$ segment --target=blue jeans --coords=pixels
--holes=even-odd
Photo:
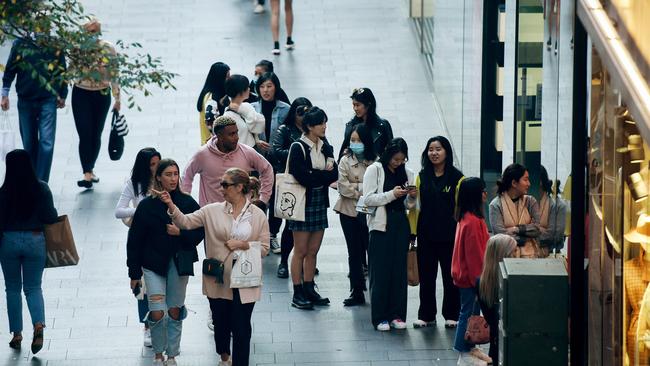
[[[22,142],[24,148],[29,154],[38,179],[48,182],[53,156],[56,128],[56,119],[57,115],[56,110],[56,98],[52,97],[46,99],[34,101],[19,98],[17,104],[19,116],[19,125]]]
[[[144,277],[146,282],[149,307],[149,312],[147,319],[151,333],[152,342],[152,346],[154,353],[161,353],[166,352],[168,357],[176,357],[180,352],[180,342],[182,331],[182,321],[188,315],[184,305],[187,284],[190,276],[179,276],[174,261],[170,260],[168,267],[168,272],[166,277],[161,276],[150,270],[143,268]],[[180,308],[180,314],[179,319],[174,319],[168,315],[169,308]],[[160,311],[164,312],[163,318],[156,320],[151,319],[151,312]]]
[[[465,341],[464,337],[470,316],[480,314],[480,306],[476,304],[477,293],[475,288],[459,288],[461,305],[460,313],[458,323],[456,330],[454,345],[454,350],[461,352],[470,352],[475,345]]]
[[[5,281],[7,309],[9,320],[10,332],[22,332],[23,326],[21,289],[25,294],[26,300],[33,324],[41,323],[45,326],[44,302],[41,285],[46,258],[45,239],[42,233],[38,233],[26,231],[10,231],[3,234],[0,246],[0,261]]]

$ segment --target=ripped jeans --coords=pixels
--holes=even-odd
[[[166,277],[161,276],[150,270],[143,268],[144,277],[147,285],[147,290],[149,309],[146,319],[150,327],[152,342],[152,346],[154,353],[166,353],[168,357],[176,357],[180,352],[180,342],[182,330],[182,320],[186,318],[187,312],[184,304],[189,276],[180,276],[172,259],[168,267],[168,272]],[[176,317],[172,312],[173,309],[178,309]],[[155,316],[162,311],[162,317]]]

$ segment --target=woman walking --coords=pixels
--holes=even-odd
[[[102,55],[89,70],[82,70],[87,73],[97,73],[98,79],[85,78],[75,81],[72,93],[72,107],[75,124],[79,137],[79,154],[84,177],[76,183],[81,188],[92,188],[93,183],[98,183],[99,179],[94,173],[95,164],[98,157],[101,145],[101,137],[110,105],[112,92],[114,100],[112,110],[116,112],[120,111],[120,88],[108,69],[109,59]],[[97,39],[96,41],[99,47],[112,57],[116,56],[115,48],[108,42],[98,38],[101,34],[101,25],[98,20],[94,19],[83,25],[85,31]]]
[[[273,153],[271,143],[277,133],[279,127],[286,119],[290,109],[290,105],[281,101],[278,92],[281,88],[280,82],[277,76],[273,73],[264,73],[258,80],[257,84],[259,100],[252,104],[257,112],[263,115],[265,119],[264,131],[259,135],[256,146],[256,150],[268,160],[275,167],[279,166]],[[269,207],[268,217],[271,235],[271,249],[275,254],[281,250],[277,237],[283,220],[274,217],[273,198]],[[273,187],[273,192],[275,191],[275,187]]]
[[[271,28],[274,44],[272,52],[273,55],[280,55],[279,32],[280,2],[280,0],[270,0],[271,10]],[[293,24],[294,19],[292,5],[293,0],[284,0],[285,20],[287,38],[285,47],[289,52],[295,48],[295,44],[292,38]]]
[[[154,355],[152,366],[176,366],[175,358],[179,355],[183,320],[187,315],[185,304],[186,288],[190,273],[185,271],[188,264],[198,261],[196,246],[203,240],[204,234],[202,229],[182,230],[172,223],[167,213],[167,206],[155,196],[149,196],[141,201],[135,211],[127,243],[127,264],[131,281],[131,287],[136,293],[142,284],[140,279],[144,276],[147,288],[149,312],[147,320],[151,332],[152,344]],[[164,159],[159,162],[154,178],[155,188],[151,190],[157,195],[167,192],[182,213],[192,213],[200,208],[191,196],[181,192],[179,181],[179,168],[176,162],[170,159]],[[165,362],[163,353],[168,356]]]
[[[562,199],[559,180],[555,180],[555,187],[549,178],[546,170],[542,165],[540,175],[540,189],[541,195],[539,203],[539,209],[541,233],[539,237],[540,244],[543,256],[546,257],[550,255],[554,256],[561,253],[561,251],[564,246],[566,222],[566,215],[568,207],[567,203]]]
[[[269,235],[268,224],[264,212],[247,199],[254,184],[247,173],[239,168],[229,168],[221,179],[221,188],[225,201],[206,205],[196,212],[184,215],[176,206],[174,198],[165,192],[159,197],[166,204],[174,224],[183,229],[205,228],[206,238],[205,244],[206,258],[216,259],[224,265],[223,283],[216,282],[214,277],[203,274],[203,293],[209,300],[214,327],[214,338],[217,352],[221,358],[220,365],[249,366],[250,343],[252,331],[251,318],[255,302],[261,299],[261,286],[245,288],[230,288],[230,281],[233,265],[237,259],[238,252],[248,250],[253,245],[259,246],[262,258],[268,254],[269,246]],[[230,348],[231,334],[233,342],[232,361]]]
[[[353,90],[351,97],[353,108],[355,115],[350,121],[346,123],[343,142],[339,154],[339,160],[343,156],[345,151],[348,147],[351,133],[356,125],[363,123],[369,127],[373,142],[375,151],[380,157],[386,146],[393,138],[392,127],[388,121],[379,117],[377,113],[377,103],[373,92],[368,88],[358,88]]]
[[[21,290],[24,292],[33,327],[31,350],[34,355],[42,349],[44,339],[45,317],[44,302],[41,285],[46,258],[45,238],[43,233],[44,225],[56,223],[58,215],[53,203],[52,194],[47,184],[37,178],[28,153],[24,150],[13,150],[6,155],[6,173],[4,182],[0,189],[0,259],[5,283],[7,310],[9,321],[9,331],[14,334],[8,345],[14,349],[21,349],[23,325],[22,302]]]
[[[291,145],[288,158],[290,172],[300,184],[307,188],[305,214],[305,222],[289,221],[289,230],[293,232],[294,244],[293,255],[291,263],[291,275],[294,291],[292,299],[292,306],[301,309],[312,309],[314,305],[320,306],[329,305],[329,299],[322,297],[315,289],[314,278],[318,253],[322,242],[324,231],[328,226],[327,215],[327,209],[329,205],[328,186],[337,180],[338,176],[337,166],[334,158],[332,146],[327,143],[325,139],[328,118],[324,111],[314,106],[307,111],[302,122],[303,136],[296,142]]]
[[[407,295],[407,254],[409,243],[409,225],[407,217],[407,209],[415,209],[417,193],[414,184],[414,174],[404,166],[408,158],[408,146],[402,138],[395,138],[387,145],[379,160],[368,167],[363,177],[363,192],[366,205],[375,212],[366,216],[370,233],[368,250],[370,283],[371,311],[372,324],[378,331],[389,331],[391,327],[397,329],[406,329]]]
[[[510,236],[503,234],[497,234],[488,240],[479,286],[479,296],[482,312],[490,327],[490,343],[488,356],[492,359],[493,365],[498,365],[498,336],[499,330],[498,322],[500,318],[499,311],[499,297],[498,293],[499,287],[499,263],[505,258],[519,258],[519,248],[515,240]]]
[[[149,193],[155,173],[161,158],[160,153],[153,148],[149,147],[140,150],[137,154],[130,178],[125,181],[120,198],[115,209],[115,217],[122,220],[127,226],[131,226],[132,220],[138,205]],[[145,318],[149,311],[146,293],[143,293],[142,299],[138,299],[138,308],[139,320],[144,326],[144,346],[151,347],[151,333]],[[145,292],[143,285],[142,291]]]
[[[530,184],[528,172],[523,165],[515,163],[507,166],[497,184],[497,195],[491,202],[489,206],[489,216],[493,234],[502,233],[512,236],[521,248],[521,257],[526,258],[540,258],[542,254],[537,240],[541,233],[540,224],[539,206],[535,198],[527,194]]]
[[[454,284],[459,288],[461,305],[459,318],[454,343],[454,349],[460,353],[458,364],[462,365],[469,364],[473,357],[491,364],[491,359],[478,348],[464,339],[468,321],[471,315],[477,315],[479,307],[475,305],[478,300],[477,295],[476,282],[481,274],[486,247],[489,236],[484,218],[484,205],[487,199],[484,182],[479,178],[471,177],[460,181],[456,217],[458,222],[452,260],[452,276]]]
[[[418,269],[420,281],[419,292],[420,304],[418,312],[418,320],[413,323],[415,329],[435,325],[437,312],[436,291],[436,286],[439,263],[441,270],[444,290],[442,310],[446,328],[456,328],[460,307],[460,297],[458,289],[453,283],[451,275],[451,266],[456,228],[455,213],[455,200],[458,183],[464,175],[453,166],[453,153],[450,142],[444,136],[437,136],[430,139],[422,153],[421,161],[422,169],[416,179],[419,202],[419,211],[415,211],[416,215],[411,215],[411,227],[416,229],[418,246],[417,247]]]
[[[225,82],[230,76],[230,67],[226,64],[222,62],[215,62],[211,67],[197,101],[197,110],[199,113],[200,131],[201,145],[205,144],[206,141],[210,139],[213,121],[224,112],[226,105],[227,98],[225,90]]]
[[[365,214],[356,212],[356,205],[363,192],[363,178],[368,166],[376,161],[376,155],[370,132],[366,125],[358,124],[351,133],[348,150],[339,163],[339,174],[337,186],[340,197],[334,207],[334,211],[338,213],[347,245],[350,287],[351,291],[350,297],[344,300],[344,306],[353,306],[365,304],[364,292],[366,285],[363,270],[369,238],[368,227]]]
[[[303,122],[306,111],[312,107],[312,103],[306,98],[300,97],[295,99],[290,108],[287,117],[284,122],[279,128],[272,141],[272,148],[274,159],[274,170],[278,173],[284,173],[289,152],[291,145],[300,139],[302,135]],[[281,258],[277,271],[278,278],[289,278],[288,261],[289,255],[293,248],[293,236],[286,222],[281,235],[280,248],[274,248],[272,252],[277,253],[279,249]],[[276,244],[277,242],[277,233],[282,220],[273,218],[268,220],[274,224],[274,230],[276,230]],[[275,193],[275,188],[270,201],[269,215],[272,215],[274,211]]]

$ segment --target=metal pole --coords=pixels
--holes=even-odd
[[[424,54],[424,1],[426,0],[420,0],[421,5],[420,20],[420,45],[421,53]]]

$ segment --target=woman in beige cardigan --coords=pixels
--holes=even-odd
[[[230,276],[234,261],[233,254],[234,250],[248,250],[251,243],[259,243],[262,257],[268,254],[270,237],[268,222],[264,212],[248,200],[247,196],[254,184],[246,172],[235,167],[227,170],[222,178],[221,187],[225,202],[212,203],[191,214],[185,215],[177,209],[168,194],[163,193],[160,199],[168,205],[168,213],[176,225],[182,229],[204,227],[206,258],[215,258],[224,263],[224,284],[218,284],[214,277],[203,275],[203,292],[208,298],[213,317],[215,343],[217,352],[221,357],[220,365],[249,365],[250,341],[252,331],[251,318],[254,305],[261,297],[261,287],[230,289]],[[232,333],[233,339],[232,363],[230,363],[230,337]]]

